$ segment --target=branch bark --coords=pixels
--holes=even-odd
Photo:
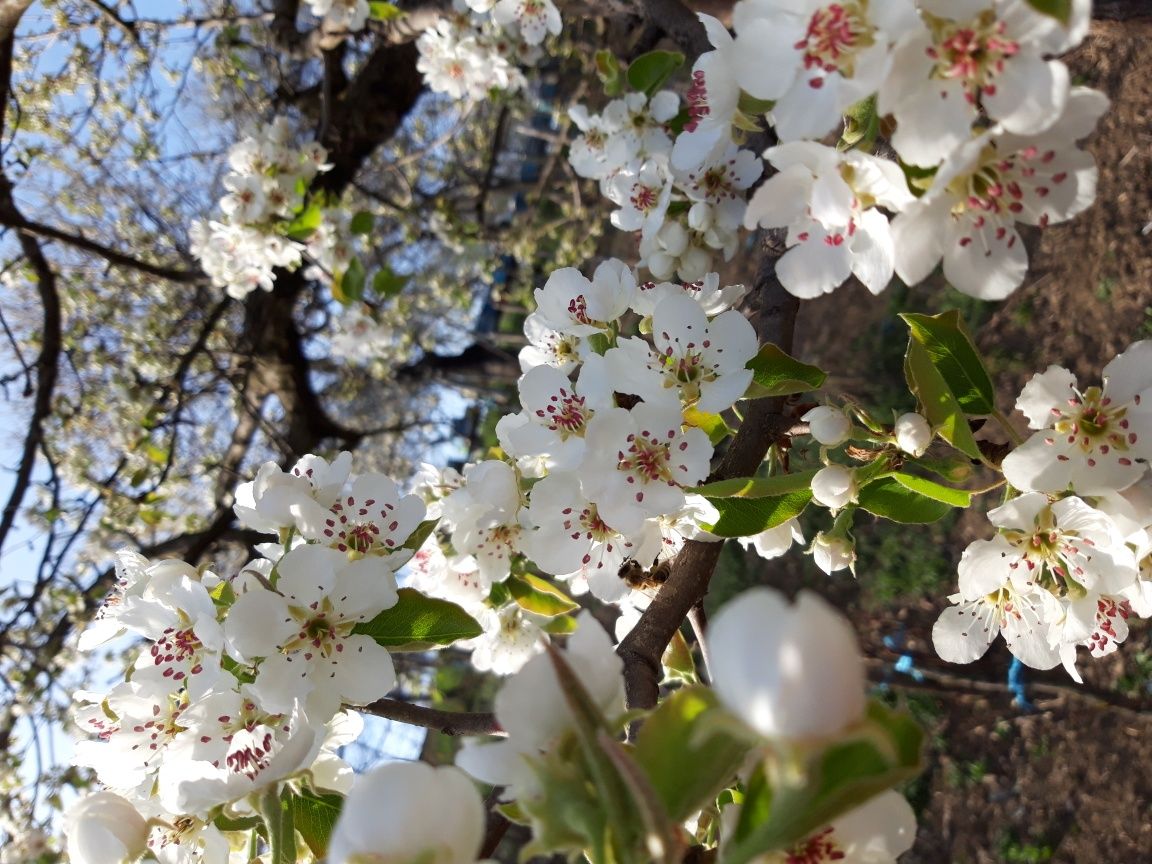
[[[430,708],[411,703],[384,698],[356,710],[380,717],[435,730],[450,736],[467,735],[479,735],[502,736],[506,734],[497,722],[493,714],[486,712],[453,712]]]

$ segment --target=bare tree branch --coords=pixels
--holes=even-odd
[[[494,714],[483,712],[453,712],[430,708],[406,702],[383,698],[356,710],[377,716],[421,727],[433,729],[450,736],[465,735],[479,735],[502,736],[506,734],[496,721]]]

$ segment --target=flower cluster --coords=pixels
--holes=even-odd
[[[573,141],[568,158],[578,175],[599,181],[602,193],[618,207],[610,219],[619,230],[640,232],[640,262],[658,279],[678,278],[688,282],[700,280],[711,270],[716,251],[730,260],[738,241],[738,231],[745,214],[746,192],[761,175],[763,166],[753,153],[732,145],[684,171],[671,162],[673,143],[669,125],[680,109],[679,99],[669,91],[660,91],[649,97],[642,93],[630,93],[609,103],[600,115],[591,114],[583,104],[571,107],[569,115],[582,134]]]
[[[299,147],[292,142],[292,129],[286,118],[279,117],[232,147],[227,158],[231,169],[223,181],[228,193],[219,202],[221,221],[193,222],[191,227],[192,251],[214,283],[236,299],[242,299],[255,289],[272,291],[275,267],[294,269],[301,264],[305,246],[284,236],[282,226],[304,207],[304,192],[317,173],[328,169],[326,150],[315,141]]]
[[[1070,371],[1053,365],[1027,383],[1016,404],[1036,432],[1002,461],[1005,478],[1022,494],[987,514],[999,533],[991,540],[976,540],[964,553],[959,566],[959,591],[932,631],[938,654],[952,662],[969,662],[980,657],[1000,632],[1014,655],[1030,667],[1046,669],[1062,663],[1076,680],[1077,647],[1087,647],[1094,658],[1113,652],[1127,636],[1129,616],[1152,617],[1152,484],[1146,471],[1152,454],[1152,340],[1136,343],[1105,366],[1102,386],[1080,389]]]
[[[701,15],[713,48],[696,61],[688,97],[690,118],[670,153],[672,169],[702,176],[733,150],[734,129],[745,129],[762,114],[781,143],[764,154],[778,172],[755,193],[745,216],[745,225],[787,228],[789,250],[778,268],[783,285],[800,297],[813,297],[832,290],[854,274],[875,293],[883,289],[895,271],[909,285],[925,279],[942,259],[945,276],[958,289],[984,299],[1001,299],[1022,284],[1028,261],[1015,223],[1043,226],[1072,218],[1094,200],[1096,172],[1092,157],[1076,148],[1076,142],[1090,134],[1107,101],[1099,92],[1071,86],[1065,65],[1049,57],[1075,46],[1087,31],[1089,3],[1074,3],[1069,24],[1062,25],[1023,0],[932,0],[842,4],[811,0],[784,6],[743,0],[733,11],[734,37],[716,19]],[[826,147],[818,142],[839,127],[846,113],[855,121],[844,140],[852,145],[874,136],[881,117],[890,116],[896,126],[890,140],[901,162]],[[909,191],[904,174],[915,177],[916,189]]]
[[[743,295],[741,287],[721,288],[714,273],[702,283],[637,283],[631,271],[617,260],[602,262],[590,279],[574,268],[558,269],[536,293],[537,307],[525,326],[531,342],[521,353],[520,412],[503,417],[495,430],[509,462],[490,460],[466,467],[462,477],[431,474],[424,488],[442,510],[445,546],[424,546],[414,563],[420,589],[460,603],[488,624],[472,658],[475,664],[501,672],[513,672],[540,647],[540,623],[514,603],[494,609],[486,604],[494,586],[532,562],[538,570],[567,581],[574,593],[592,592],[601,601],[645,605],[649,598],[620,575],[629,558],[643,571],[675,553],[686,537],[696,537],[705,501],[684,491],[706,478],[713,449],[707,434],[688,420],[719,413],[743,397],[753,375],[745,366],[758,350],[755,332],[741,313],[727,308]],[[650,337],[624,334],[641,319],[650,322]]]
[[[161,862],[226,862],[229,844],[213,821],[214,813],[276,783],[306,771],[313,787],[343,791],[350,771],[334,755],[335,748],[358,737],[359,716],[341,713],[342,705],[364,705],[387,693],[397,680],[389,652],[358,628],[398,602],[395,572],[412,553],[403,546],[425,515],[424,505],[415,495],[401,495],[392,480],[374,473],[349,478],[350,455],[344,454],[332,463],[310,455],[286,473],[269,463],[237,491],[236,514],[248,528],[276,534],[281,540],[258,547],[262,554],[227,579],[174,560],[151,562],[127,550],[120,555],[118,587],[80,643],[87,650],[125,633],[146,641],[127,678],[105,693],[78,693],[77,727],[97,739],[78,743],[76,763],[89,767],[120,797],[91,800],[75,813],[69,841],[129,844],[126,836],[146,835],[148,848]],[[105,811],[132,813],[104,840]],[[73,860],[101,860],[92,853]],[[140,849],[113,858],[135,857]]]
[[[540,45],[549,34],[558,35],[561,29],[560,14],[551,0],[488,0],[457,0],[454,14],[444,16],[416,41],[420,56],[417,65],[430,89],[457,99],[484,99],[493,91],[517,91],[527,84],[519,66],[536,64],[542,55]]]

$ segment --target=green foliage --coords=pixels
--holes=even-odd
[[[401,588],[399,592],[399,600],[394,606],[382,612],[370,621],[357,624],[352,632],[369,636],[382,646],[393,652],[410,651],[423,651],[479,636],[484,629],[459,606],[444,600],[428,597],[411,588]]]
[[[634,753],[637,763],[642,767],[669,816],[676,821],[682,821],[709,803],[728,785],[747,754],[748,740],[734,738],[724,724],[715,721],[717,715],[723,713],[712,690],[701,687],[684,687],[667,697],[645,721],[637,738]]]
[[[750,536],[780,525],[803,512],[812,497],[811,489],[809,487],[777,496],[754,498],[708,498],[721,514],[713,526],[705,526],[708,531],[720,537],[733,537]]]
[[[964,411],[974,415],[989,415],[996,410],[993,384],[980,356],[956,309],[935,316],[907,313],[900,316],[909,327],[911,337],[924,347],[932,363]]]
[[[406,14],[394,4],[385,0],[369,0],[370,17],[374,20],[386,22],[402,17]]]
[[[787,848],[866,800],[915,776],[920,771],[922,732],[910,716],[873,701],[869,707],[866,720],[856,734],[846,733],[844,738],[815,752],[794,754],[802,763],[807,782],[795,785],[779,782],[774,785],[762,767],[754,772],[747,785],[744,806],[725,855],[725,864],[743,864],[765,853]]]
[[[1066,27],[1070,22],[1073,9],[1073,0],[1026,0],[1027,4],[1038,13],[1054,18]]]
[[[344,797],[337,793],[318,793],[308,789],[302,789],[296,794],[290,796],[289,801],[292,812],[292,819],[295,829],[307,845],[317,860],[322,859],[326,853],[331,834],[342,808]]]
[[[901,472],[897,472],[877,478],[865,485],[859,490],[858,501],[860,507],[875,515],[900,523],[924,523],[935,522],[949,513],[952,508],[964,508],[970,505],[971,496],[968,492],[941,485],[930,480]]]
[[[657,92],[672,75],[684,65],[685,57],[681,52],[654,50],[641,55],[630,63],[627,70],[627,82],[632,89],[650,96]]]
[[[410,277],[397,274],[389,266],[385,266],[373,275],[372,287],[375,293],[382,298],[388,299],[398,296],[409,282]]]
[[[349,225],[350,232],[354,235],[369,235],[373,229],[375,221],[375,217],[369,212],[365,211],[359,211],[352,216]]]
[[[981,459],[981,454],[962,408],[943,377],[932,361],[932,357],[921,343],[912,338],[909,342],[905,362],[905,372],[909,387],[919,400],[921,412],[941,437],[962,452],[974,459]]]
[[[776,346],[770,343],[764,345],[755,357],[746,364],[746,368],[753,370],[753,383],[745,394],[746,398],[754,398],[789,395],[820,389],[827,377],[827,373],[814,366],[796,360]]]
[[[366,276],[363,265],[358,257],[353,257],[349,262],[347,269],[333,281],[333,294],[338,301],[346,305],[359,301],[363,298]]]
[[[577,604],[557,586],[537,576],[531,574],[511,575],[504,584],[517,604],[529,612],[550,617],[560,616],[580,608]]]
[[[604,88],[605,95],[611,98],[619,96],[623,91],[623,76],[621,67],[618,60],[612,52],[605,49],[596,52],[594,56],[594,63],[597,75]]]
[[[684,423],[689,426],[693,426],[699,428],[707,434],[713,446],[717,445],[731,434],[733,430],[729,428],[721,415],[701,412],[692,407],[684,411]]]

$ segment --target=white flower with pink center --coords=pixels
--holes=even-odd
[[[863,864],[896,864],[898,858],[912,847],[916,837],[917,825],[914,812],[903,795],[889,789],[837,818],[826,827],[783,851],[769,854],[757,860],[762,864]]]
[[[686,406],[694,406],[705,413],[717,413],[729,407],[742,397],[752,379],[752,373],[745,365],[757,354],[758,342],[753,326],[736,310],[725,311],[710,322],[697,302],[683,293],[670,293],[658,303],[653,314],[653,349],[639,339],[620,340],[619,346],[605,353],[605,364],[618,391],[633,393],[650,402],[667,402],[672,394]]]
[[[823,0],[801,0],[783,3],[772,0],[747,0],[736,5],[733,15],[737,79],[742,89],[757,98],[775,102],[770,116],[780,141],[821,138],[838,126],[845,111],[877,90],[891,66],[893,45],[908,33],[923,29],[912,0],[885,0],[881,2],[827,2]]]
[[[398,487],[390,478],[381,474],[365,474],[355,478],[346,492],[341,493],[328,508],[309,498],[301,500],[291,507],[298,527],[305,538],[351,555],[378,555],[387,558],[392,569],[396,569],[415,551],[402,549],[404,543],[418,526],[426,513],[425,503],[415,495],[400,495]]]
[[[491,14],[494,21],[506,30],[518,30],[520,37],[529,45],[540,45],[548,34],[559,35],[562,29],[561,15],[551,0],[500,0],[492,7]]]
[[[533,312],[525,319],[524,334],[528,342],[518,355],[521,371],[525,373],[536,366],[543,365],[553,366],[563,372],[569,372],[576,367],[584,351],[584,346],[582,337],[555,329],[548,325],[538,312]]]
[[[572,473],[556,473],[545,477],[533,487],[528,516],[535,529],[525,540],[526,554],[546,573],[585,584],[597,598],[605,602],[617,602],[628,592],[628,586],[618,576],[621,566],[628,557],[643,560],[645,553],[640,550],[648,547],[653,558],[659,550],[659,533],[654,523],[645,523],[645,530],[633,539],[623,535],[605,521],[596,505],[588,501],[581,492],[579,477]]]
[[[1103,371],[1103,386],[1079,389],[1074,374],[1056,365],[1030,379],[1016,405],[1028,418],[1030,427],[1039,430],[1006,457],[1001,465],[1009,482],[1018,489],[1061,493],[1070,488],[1078,494],[1091,495],[1126,489],[1144,475],[1152,456],[1152,340],[1136,343],[1112,360]]]
[[[581,474],[582,487],[587,498],[595,504],[606,522],[626,535],[639,531],[647,518],[673,513],[685,504],[684,486],[696,485],[707,475],[713,450],[707,435],[698,428],[681,429],[681,411],[666,404],[640,403],[631,410],[611,408],[597,413],[588,429],[586,469]]]
[[[590,114],[586,106],[579,104],[570,107],[568,111],[569,117],[582,134],[576,137],[570,144],[568,159],[577,175],[588,179],[603,180],[611,176],[613,168],[609,164],[606,150],[611,130],[610,126],[601,115]]]
[[[591,354],[581,369],[579,380],[575,385],[559,370],[550,366],[538,366],[528,371],[518,382],[522,412],[516,415],[508,415],[497,424],[497,431],[505,451],[514,456],[544,456],[549,468],[557,470],[572,470],[578,467],[584,456],[584,438],[588,423],[597,409],[612,405],[611,385],[604,368],[604,358]]]
[[[786,227],[788,251],[780,258],[775,271],[786,290],[806,300],[831,292],[854,274],[874,295],[882,292],[892,278],[897,254],[887,218],[876,207],[899,210],[914,200],[896,163],[854,151],[843,152],[811,142],[795,142],[771,148],[763,154],[779,171],[757,190],[747,207],[745,227]]]
[[[472,649],[471,662],[476,669],[503,676],[517,673],[530,659],[541,652],[548,638],[540,626],[545,619],[531,614],[513,602],[498,610],[486,607],[478,608],[472,611],[485,631],[482,635],[459,644],[462,649]]]
[[[522,510],[518,475],[513,467],[499,460],[487,460],[464,469],[464,486],[450,495],[444,502],[444,518],[452,528],[452,545],[457,553],[474,557],[482,583],[487,589],[495,582],[502,582],[509,576],[512,558],[522,552],[525,515]]]
[[[660,91],[649,97],[642,93],[629,93],[609,103],[605,108],[602,115],[605,123],[611,131],[606,143],[605,154],[611,172],[627,169],[636,170],[646,160],[652,157],[670,155],[673,143],[667,129],[667,123],[675,117],[679,110],[679,97],[671,91]]]
[[[534,294],[540,324],[561,333],[585,337],[605,330],[628,309],[627,303],[635,288],[635,280],[627,266],[615,259],[609,259],[598,266],[591,280],[574,268],[562,268],[551,273],[543,288],[535,289]]]
[[[304,699],[308,712],[322,717],[334,713],[341,703],[366,704],[388,692],[396,682],[391,656],[369,636],[352,633],[355,627],[395,604],[398,598],[395,578],[385,563],[372,556],[350,562],[345,552],[316,545],[303,545],[289,552],[279,561],[274,591],[253,584],[235,600],[224,625],[230,652],[243,663],[259,662],[256,680],[251,686],[264,710],[290,713],[297,699]]]
[[[289,472],[282,472],[274,461],[262,464],[254,480],[240,485],[236,490],[234,511],[242,524],[259,531],[275,534],[283,528],[296,527],[292,507],[303,499],[311,499],[323,507],[332,506],[342,489],[351,469],[351,453],[345,451],[330,463],[319,457],[310,454],[299,460]]]
[[[892,220],[892,233],[896,248],[896,272],[907,284],[915,284],[928,276],[943,258],[943,271],[950,284],[965,293],[987,300],[1001,300],[1021,285],[1028,271],[1028,256],[1014,224],[1018,222],[1041,226],[1066,221],[1086,209],[1094,201],[1097,171],[1092,155],[1076,148],[1074,142],[1088,135],[1109,103],[1101,93],[1085,88],[1075,88],[1058,123],[1042,135],[1030,138],[1008,135],[995,128],[957,148],[940,167],[929,190]]]
[[[620,208],[611,214],[610,218],[613,225],[620,230],[652,232],[659,230],[663,223],[672,193],[672,178],[665,156],[646,160],[636,171],[624,168],[607,181],[606,195]]]
[[[702,54],[694,64],[691,85],[686,94],[689,116],[689,120],[673,145],[671,158],[674,167],[684,170],[692,170],[719,153],[723,152],[731,142],[732,123],[738,108],[740,87],[737,82],[738,62],[732,37],[722,23],[712,16],[700,14],[699,18],[704,26],[711,44],[716,50]]]
[[[713,220],[723,229],[732,230],[740,227],[746,207],[746,191],[763,174],[763,164],[752,151],[738,149],[732,145],[724,152],[707,160],[691,170],[676,172],[677,184],[691,201],[707,203],[711,207]]]
[[[925,166],[936,165],[972,137],[972,125],[979,118],[981,110],[1010,133],[1029,135],[1044,132],[1062,115],[1069,93],[1069,72],[1062,62],[1044,59],[1044,55],[1069,49],[1085,33],[1091,5],[1085,1],[1074,4],[1071,30],[1063,30],[1053,17],[1034,11],[1025,0],[925,0],[921,4],[925,26],[907,37],[897,48],[891,73],[880,89],[878,107],[881,115],[894,114],[898,126],[891,142],[905,162]]]
[[[1046,607],[1051,605],[1051,596],[1037,591],[1020,591],[1008,583],[993,593],[971,597],[959,593],[948,598],[954,604],[943,611],[933,627],[932,635],[935,651],[944,661],[961,664],[971,663],[983,656],[997,636],[1002,634],[1011,653],[1029,667],[1039,669],[1051,669],[1061,662],[1059,651],[1051,646],[1049,638],[1052,616]]]
[[[684,294],[693,298],[710,318],[736,306],[747,293],[747,287],[741,284],[730,285],[721,288],[719,273],[708,273],[702,279],[692,282],[654,282],[650,281],[638,284],[634,295],[630,302],[630,307],[638,314],[646,318],[651,317],[659,301],[668,294]]]

